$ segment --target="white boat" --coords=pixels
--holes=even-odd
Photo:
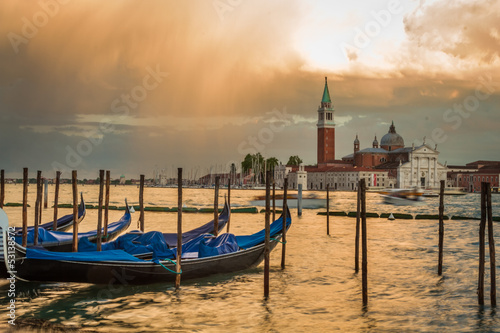
[[[444,195],[452,195],[456,196],[465,195],[468,193],[466,192],[465,192],[463,188],[459,187],[449,187],[444,189]]]
[[[387,190],[379,192],[380,195],[383,199],[384,203],[396,205],[415,205],[422,202],[423,196],[423,190],[417,188],[412,189],[397,189]]]
[[[439,197],[439,191],[437,191],[430,189],[425,189],[423,192],[422,196],[425,197]]]

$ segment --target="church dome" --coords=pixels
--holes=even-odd
[[[400,148],[404,147],[404,141],[402,137],[398,134],[396,132],[395,127],[393,122],[390,127],[389,132],[383,136],[380,142],[380,146],[385,149],[388,150],[393,150],[390,148]]]

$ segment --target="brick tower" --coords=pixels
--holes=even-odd
[[[317,127],[318,131],[317,140],[317,161],[318,165],[333,162],[335,161],[335,134],[334,111],[329,92],[327,81],[327,77],[325,77],[325,85],[323,95],[320,106],[318,109],[318,118]]]

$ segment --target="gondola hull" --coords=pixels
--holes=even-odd
[[[62,232],[66,231],[72,227],[74,223],[73,217],[72,213],[64,216],[57,219],[56,226],[56,231]],[[78,218],[77,222],[80,223],[84,218],[86,214],[86,210],[85,203],[83,199],[83,194],[81,194],[81,199],[80,203],[78,207]],[[53,231],[53,221],[39,225],[39,227],[49,231]],[[16,227],[15,230],[16,234],[22,235],[22,227]],[[27,228],[28,232],[34,229],[34,225]]]
[[[70,282],[112,285],[133,285],[157,283],[174,282],[177,274],[171,272],[176,270],[174,263],[167,261],[161,262],[162,265],[151,262],[92,262],[60,261],[37,259],[28,259],[24,257],[24,253],[18,251],[15,269],[17,278],[29,281],[52,282]],[[201,278],[216,274],[231,273],[240,271],[260,265],[264,258],[264,245],[260,244],[252,248],[207,258],[195,259],[182,259],[181,264],[182,272],[181,276],[182,280]],[[276,246],[277,242],[271,241],[271,250]]]

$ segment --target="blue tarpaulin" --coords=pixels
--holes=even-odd
[[[174,251],[168,248],[162,233],[157,231],[152,231],[144,234],[130,233],[126,234],[119,237],[114,241],[102,244],[102,251],[117,250],[123,250],[130,254],[136,254],[153,253],[153,257],[163,258],[169,258],[171,259],[175,257]],[[82,252],[96,251],[96,245],[85,238],[79,242],[79,251]]]
[[[239,247],[237,243],[235,235],[230,233],[225,233],[215,238],[205,238],[200,242],[199,247],[198,258],[202,258],[214,256],[222,254],[230,253],[238,251]]]

